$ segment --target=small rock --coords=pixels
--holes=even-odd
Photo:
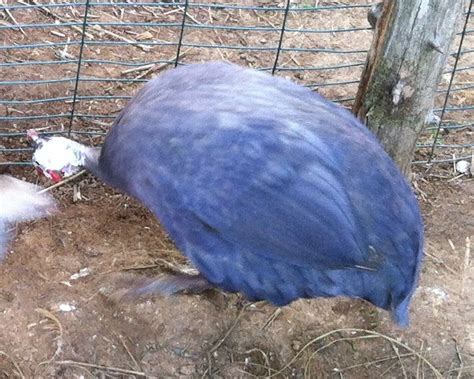
[[[79,272],[72,275],[71,275],[70,279],[72,280],[76,280],[80,278],[88,276],[91,273],[89,268],[85,267],[87,268],[81,268]]]
[[[74,305],[67,303],[62,303],[58,305],[58,310],[64,312],[70,312],[76,310],[76,307]]]
[[[301,349],[302,345],[301,341],[295,340],[294,340],[291,345],[293,350],[295,351],[299,351]]]
[[[96,250],[92,248],[87,248],[84,252],[84,254],[88,257],[93,258],[98,257],[103,254],[102,253],[102,252]]]

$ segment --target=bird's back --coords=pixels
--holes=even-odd
[[[153,210],[180,248],[210,281],[228,290],[244,292],[250,298],[270,300],[276,304],[285,304],[300,297],[345,295],[364,298],[383,308],[392,310],[400,323],[406,323],[408,302],[416,284],[422,250],[423,235],[421,218],[415,197],[399,171],[372,134],[347,111],[305,88],[283,79],[225,63],[210,63],[199,65],[191,65],[170,71],[150,81],[122,111],[106,139],[100,162],[104,180],[136,197]]]

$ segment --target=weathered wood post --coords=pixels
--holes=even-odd
[[[361,80],[353,109],[355,114],[378,136],[387,151],[407,176],[410,172],[410,163],[413,157],[417,139],[423,128],[427,117],[431,113],[438,82],[449,54],[450,45],[455,35],[457,21],[462,13],[464,0],[385,0],[377,23],[371,48]]]

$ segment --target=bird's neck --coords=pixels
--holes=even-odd
[[[84,162],[83,163],[84,168],[100,179],[102,179],[102,175],[99,164],[99,159],[101,151],[101,147],[91,147],[83,145],[83,150],[82,150]]]

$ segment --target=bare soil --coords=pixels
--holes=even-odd
[[[420,189],[430,201],[422,201],[426,222],[427,246],[420,286],[413,302],[410,327],[404,331],[395,327],[385,313],[361,301],[345,299],[319,299],[298,301],[280,310],[266,303],[248,304],[239,296],[213,291],[200,295],[183,295],[170,298],[156,298],[116,303],[97,291],[114,284],[116,272],[132,272],[136,275],[156,275],[169,265],[182,266],[184,261],[153,216],[135,202],[104,187],[88,177],[76,183],[82,197],[82,201],[72,202],[73,188],[69,185],[54,191],[61,202],[61,211],[57,216],[20,227],[11,253],[0,269],[0,299],[1,351],[9,355],[0,360],[0,370],[15,376],[14,360],[26,377],[45,377],[158,376],[202,376],[206,373],[216,377],[228,377],[273,374],[292,362],[278,377],[297,376],[313,377],[339,377],[338,368],[344,377],[390,377],[400,377],[403,365],[409,376],[436,377],[425,363],[397,343],[403,343],[423,356],[447,377],[457,377],[459,368],[464,366],[461,377],[472,377],[474,364],[472,265],[465,265],[466,237],[474,236],[474,221],[471,207],[474,197],[474,181],[420,183]],[[396,342],[362,332],[336,330],[354,328],[385,334]],[[85,269],[90,273],[75,280],[73,275]],[[335,330],[331,335],[310,343],[317,337]],[[344,371],[347,367],[367,363]]]
[[[20,225],[10,253],[0,269],[0,377],[75,378],[210,377],[401,378],[474,378],[474,271],[469,254],[474,234],[474,180],[465,177],[452,180],[456,175],[449,164],[427,172],[421,167],[415,168],[414,183],[423,211],[426,228],[426,250],[420,284],[413,301],[410,326],[405,330],[395,327],[385,313],[362,301],[338,298],[302,300],[280,309],[263,302],[251,304],[238,295],[212,291],[203,294],[114,302],[100,291],[114,285],[121,274],[154,276],[172,267],[183,267],[186,262],[151,213],[132,200],[97,182],[93,177],[86,175],[53,191],[61,206],[58,214],[48,219]],[[234,10],[215,10],[191,9],[189,23],[261,26],[281,25],[282,12],[259,13]],[[289,15],[288,28],[336,28],[367,27],[365,8]],[[197,28],[186,30],[186,43],[258,46],[275,46],[279,33],[243,31],[218,32]],[[369,49],[372,31],[359,31],[355,34],[289,33],[284,46],[316,48]],[[183,13],[173,8],[138,7],[111,10],[98,7],[91,10],[92,21],[180,22]],[[174,59],[175,47],[99,46],[91,44],[84,50],[87,58],[136,61]],[[195,48],[185,48],[184,62],[225,59],[253,67],[269,67],[273,64],[274,52]],[[91,32],[93,40],[119,40],[103,30],[136,41],[177,41],[179,28],[135,28],[104,27]],[[365,54],[332,55],[326,53],[284,52],[278,61],[282,67],[301,67],[364,62]],[[71,41],[77,40],[79,33],[70,28],[47,30],[25,29],[24,34],[18,30],[1,31],[2,44]],[[11,100],[71,96],[73,88],[70,82],[37,86],[0,86],[0,98]],[[55,66],[27,66],[1,70],[0,80],[24,80],[72,77],[76,74],[73,63]],[[358,80],[362,66],[326,71],[284,71],[278,73],[308,85],[328,82]],[[152,70],[125,71],[130,68],[103,64],[86,64],[81,75],[87,77],[142,78],[147,79],[169,66],[155,65]],[[78,54],[78,46],[72,46],[66,51],[59,47],[0,51],[0,61],[58,60],[63,53]],[[58,101],[54,103],[0,106],[0,115],[39,115],[70,112],[71,101]],[[59,16],[68,21],[79,19],[81,12],[73,8],[54,10],[54,15],[36,11],[12,12],[17,23],[51,23]],[[81,82],[79,95],[131,95],[138,84]],[[113,116],[127,99],[99,100],[80,99],[76,112]],[[2,122],[1,131],[23,131],[30,127],[45,127],[52,131],[68,127],[67,119]],[[354,96],[357,84],[317,88],[327,97],[342,100]],[[110,120],[78,118],[73,130],[88,131],[107,130]],[[472,143],[472,127],[443,135],[445,143]],[[472,104],[472,91],[459,91],[450,100],[453,106]],[[16,176],[34,180],[32,169],[12,167],[3,170]],[[7,147],[26,147],[24,138],[1,138],[0,145]],[[472,112],[455,112],[447,116],[454,122],[472,120]],[[29,160],[29,153],[0,155],[3,160]],[[457,79],[460,84],[473,82],[468,71],[462,71]],[[84,141],[100,144],[100,137],[80,137]],[[472,65],[472,55],[463,56],[462,66]],[[14,21],[0,11],[0,21],[10,24]],[[454,152],[449,150],[436,151],[442,159]],[[426,157],[426,151],[418,151],[418,158]],[[339,2],[318,2],[325,6]],[[466,46],[472,48],[472,36]]]

